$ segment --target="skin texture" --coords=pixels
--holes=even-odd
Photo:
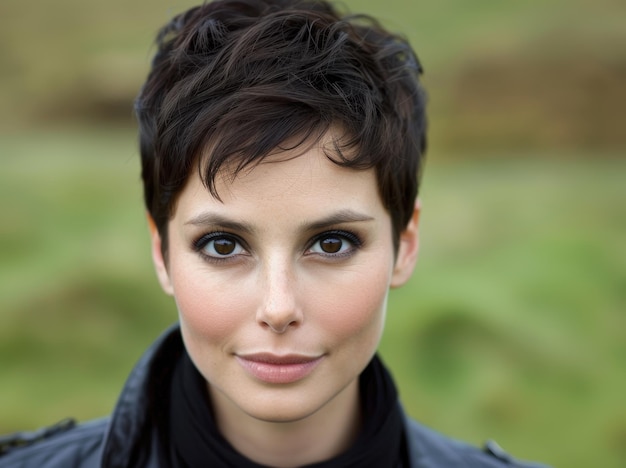
[[[302,154],[278,153],[233,178],[227,173],[216,180],[221,202],[208,193],[197,174],[193,174],[178,199],[174,215],[169,223],[168,258],[162,258],[160,236],[151,222],[152,251],[157,274],[164,290],[175,298],[185,345],[194,364],[206,379],[218,426],[226,439],[245,456],[261,463],[281,467],[294,466],[328,459],[349,447],[360,427],[358,377],[376,351],[383,329],[389,288],[400,286],[410,277],[416,261],[418,246],[418,204],[406,230],[401,233],[399,251],[394,253],[390,217],[379,199],[374,170],[358,171],[331,163],[317,144]],[[277,383],[257,376],[241,364],[256,353],[269,353],[273,356],[297,355],[315,360],[304,376]]]

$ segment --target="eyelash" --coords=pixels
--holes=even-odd
[[[196,252],[206,261],[213,263],[222,263],[234,260],[239,254],[228,256],[224,256],[222,257],[209,255],[202,250],[207,246],[207,244],[213,240],[224,239],[230,239],[246,251],[247,249],[245,242],[236,235],[222,231],[215,231],[204,234],[192,242],[192,249]]]
[[[305,255],[318,255],[321,257],[329,259],[339,259],[349,257],[353,255],[363,246],[363,242],[357,234],[353,232],[342,230],[325,231],[315,236],[309,243],[305,251]],[[245,242],[239,237],[233,234],[222,231],[214,231],[202,235],[192,242],[192,249],[196,252],[206,261],[213,263],[222,263],[232,261],[242,254],[236,254],[222,257],[209,255],[203,251],[207,244],[213,240],[222,239],[229,239],[236,243],[243,249],[247,251],[248,249]],[[336,253],[327,253],[309,252],[314,245],[323,240],[332,237],[339,238],[343,240],[347,240],[351,245],[347,251]]]
[[[332,230],[323,232],[313,238],[311,242],[307,248],[307,252],[317,243],[327,238],[337,237],[343,240],[347,240],[351,245],[348,251],[332,254],[334,253],[317,254],[324,257],[332,259],[338,259],[352,256],[357,251],[363,246],[363,242],[357,234],[353,232],[342,230]],[[316,254],[318,253],[313,253],[308,255]]]

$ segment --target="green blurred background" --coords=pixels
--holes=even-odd
[[[477,444],[492,436],[513,453],[562,467],[625,467],[626,461],[626,140],[624,107],[626,103],[626,3],[616,0],[553,0],[514,2],[478,0],[346,1],[351,10],[377,15],[390,28],[407,34],[426,68],[425,82],[430,92],[431,140],[423,188],[422,247],[419,265],[411,284],[392,294],[382,352],[397,379],[404,404],[413,416],[438,430]],[[129,370],[145,347],[175,318],[174,303],[161,293],[152,271],[142,204],[131,102],[146,74],[155,29],[193,2],[177,0],[55,0],[1,0],[0,11],[0,433],[37,427],[70,416],[85,419],[109,413]]]

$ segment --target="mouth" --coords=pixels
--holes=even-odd
[[[257,353],[248,355],[235,355],[236,359],[246,372],[256,379],[266,383],[275,384],[284,384],[293,383],[303,379],[309,375],[323,360],[323,356],[313,357],[293,354],[280,356],[269,353]]]

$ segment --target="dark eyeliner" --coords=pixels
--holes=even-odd
[[[314,244],[326,238],[335,236],[336,237],[345,239],[352,244],[352,248],[347,252],[335,254],[326,254],[324,255],[331,258],[334,257],[341,257],[348,256],[352,255],[355,251],[359,249],[363,246],[363,242],[360,237],[354,232],[336,229],[335,230],[325,231],[315,236],[311,241],[307,249],[307,250],[311,248]]]
[[[363,243],[360,237],[354,233],[349,231],[337,230],[332,230],[334,231],[329,231],[323,234],[321,237],[329,237],[333,235],[337,235],[337,236],[346,238],[348,240],[356,247],[361,247]]]
[[[244,249],[247,249],[245,242],[238,236],[228,232],[222,231],[215,231],[206,233],[193,240],[191,246],[192,250],[198,253],[204,260],[215,263],[225,262],[233,260],[233,257],[226,256],[222,258],[217,256],[209,255],[203,252],[204,247],[212,240],[222,238],[227,238],[231,239],[238,244]]]
[[[218,237],[223,237],[226,233],[218,231],[213,231],[215,232],[206,233],[202,235],[196,239],[192,241],[192,249],[197,252],[201,251],[206,245],[210,241]]]

